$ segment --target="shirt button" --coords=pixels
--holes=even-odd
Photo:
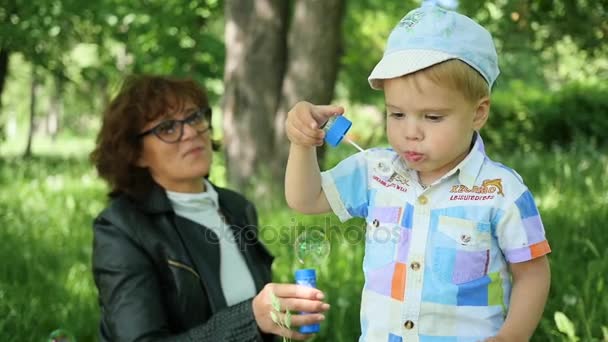
[[[410,266],[412,270],[416,271],[420,269],[421,266],[419,262],[412,262]]]
[[[423,205],[427,204],[428,200],[429,199],[425,196],[421,196],[418,198],[418,202]]]
[[[414,323],[410,320],[408,320],[404,323],[404,327],[409,330],[410,329],[412,329],[414,327]]]

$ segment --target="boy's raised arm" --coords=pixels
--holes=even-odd
[[[296,211],[307,214],[317,214],[330,212],[331,208],[322,189],[320,169],[317,161],[316,146],[323,145],[324,131],[320,128],[331,116],[343,113],[343,108],[336,106],[315,106],[306,102],[299,102],[288,113],[285,126],[286,133],[291,143],[285,177],[285,194],[288,205]]]

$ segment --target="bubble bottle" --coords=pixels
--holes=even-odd
[[[295,271],[295,284],[316,288],[316,270],[310,267],[316,266],[323,262],[329,254],[330,248],[329,242],[321,231],[315,230],[306,231],[305,229],[297,238],[294,244],[295,254],[298,261],[306,267]],[[320,323],[300,327],[299,332],[305,334],[316,333],[320,331]],[[304,311],[300,314],[306,314]]]

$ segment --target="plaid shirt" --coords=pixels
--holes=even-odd
[[[489,159],[484,152],[482,139],[477,135],[475,144],[469,154],[459,165],[425,189],[419,184],[417,173],[407,168],[397,154],[390,149],[371,149],[349,157],[332,169],[322,173],[323,189],[332,209],[342,222],[356,216],[367,220],[363,269],[365,277],[361,308],[361,341],[459,341],[476,341],[496,334],[502,325],[508,309],[511,285],[508,263],[525,262],[550,252],[540,217],[532,196],[519,175],[512,170]]]

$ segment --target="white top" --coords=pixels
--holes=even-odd
[[[228,305],[230,306],[248,299],[254,297],[256,293],[255,285],[252,276],[230,228],[221,215],[219,211],[218,194],[210,183],[205,179],[206,191],[201,193],[182,193],[166,191],[168,197],[176,214],[209,228],[218,236],[220,243],[220,276],[223,292]]]

